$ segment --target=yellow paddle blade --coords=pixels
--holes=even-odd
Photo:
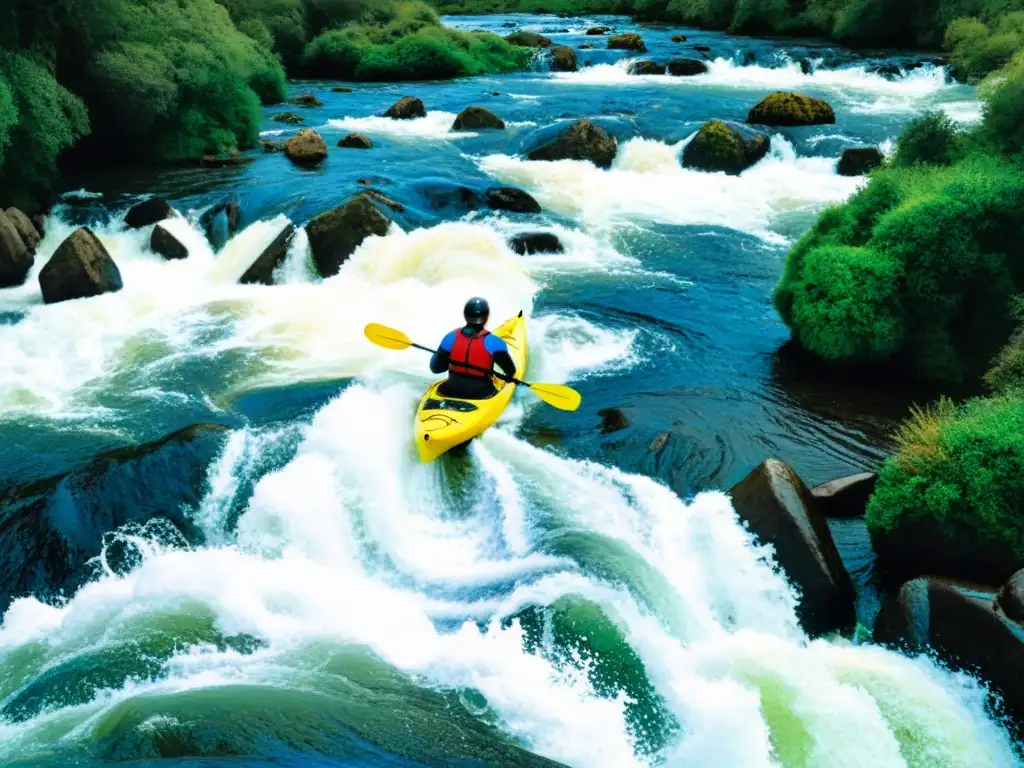
[[[540,399],[556,408],[567,411],[574,411],[578,409],[582,399],[580,393],[569,387],[561,385],[546,383],[533,383],[529,385],[530,391],[537,395]]]
[[[371,323],[365,326],[364,333],[369,340],[375,344],[388,349],[398,350],[405,349],[411,346],[412,342],[405,334],[398,330],[374,323]]]

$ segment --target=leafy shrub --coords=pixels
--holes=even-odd
[[[1005,76],[989,87],[985,100],[983,131],[987,139],[1001,151],[1008,154],[1024,153],[1024,61],[1016,67],[1010,69]]]
[[[951,60],[960,72],[970,80],[976,81],[1007,65],[1024,46],[1024,11],[1004,15],[996,22],[994,33],[985,23],[975,18],[958,19],[951,23],[946,32],[944,44],[951,53]]]
[[[959,154],[957,126],[946,113],[939,111],[927,113],[913,121],[904,131],[898,140],[894,164],[902,166],[911,166],[921,164],[948,165],[954,162]]]
[[[248,82],[249,87],[256,93],[263,105],[279,104],[287,98],[287,85],[284,72],[280,67],[274,66],[259,70],[250,75]]]
[[[954,535],[960,525],[974,531],[980,539],[1005,544],[1018,554],[1024,554],[1024,401],[1013,397],[973,400],[957,409],[945,402],[937,409],[917,413],[900,432],[898,453],[885,462],[867,512],[867,525],[873,533],[886,532],[927,516]]]

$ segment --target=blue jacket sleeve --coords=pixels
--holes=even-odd
[[[516,374],[516,367],[510,356],[506,342],[494,334],[489,334],[485,340],[485,347],[491,353],[494,363],[509,377],[514,377]]]
[[[430,369],[433,373],[438,374],[444,373],[448,370],[450,359],[450,352],[454,345],[455,337],[455,332],[453,331],[444,337],[437,350],[432,357],[430,363]]]

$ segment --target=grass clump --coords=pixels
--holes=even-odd
[[[886,533],[926,517],[937,523],[940,530],[954,536],[965,527],[975,533],[979,540],[1002,544],[1019,556],[1024,556],[1024,399],[1009,396],[974,400],[957,408],[946,400],[930,409],[916,411],[898,433],[898,451],[883,466],[875,493],[868,506],[867,525],[872,534]]]

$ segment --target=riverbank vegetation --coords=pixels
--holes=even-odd
[[[58,160],[100,161],[105,164],[195,161],[207,155],[224,155],[256,145],[262,117],[261,104],[279,103],[287,97],[286,75],[368,80],[402,80],[452,77],[524,68],[532,54],[490,34],[459,32],[442,27],[435,11],[420,2],[399,0],[100,0],[96,2],[13,0],[0,8],[0,206],[16,205],[31,212],[46,204],[59,178]]]

